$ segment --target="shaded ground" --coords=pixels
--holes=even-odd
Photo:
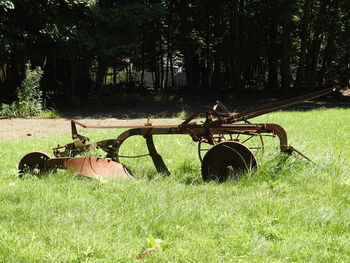
[[[0,119],[0,140],[13,140],[25,137],[39,137],[70,132],[70,119],[83,119],[83,124],[104,125],[144,125],[147,121],[148,116],[153,125],[162,124],[177,124],[181,123],[181,119],[173,117],[183,116],[194,111],[203,105],[212,105],[215,100],[209,101],[200,101],[198,99],[193,102],[171,102],[149,103],[147,105],[118,108],[111,110],[103,108],[96,110],[77,110],[61,111],[62,119]],[[299,110],[304,111],[319,108],[331,108],[335,107],[350,108],[350,88],[343,93],[343,96],[335,95],[331,95],[327,96],[288,108],[288,110]],[[233,112],[240,112],[248,110],[273,103],[279,100],[272,98],[262,98],[264,99],[242,100],[235,102],[223,100],[223,103]]]
[[[172,118],[178,115],[178,113],[185,111],[189,113],[193,112],[204,105],[213,105],[217,98],[209,99],[202,99],[199,97],[194,97],[192,101],[187,98],[184,102],[162,102],[140,103],[141,106],[124,106],[120,107],[116,106],[112,109],[109,107],[99,107],[98,109],[91,110],[87,109],[83,110],[78,109],[66,111],[64,110],[60,112],[62,116],[69,119],[82,118],[102,118],[131,119],[145,118],[149,117],[154,118]],[[302,111],[320,108],[332,108],[337,107],[346,108],[350,108],[350,88],[343,92],[344,95],[338,94],[329,95],[302,103],[300,103],[286,109],[287,110],[302,110]],[[269,105],[291,97],[280,97],[256,98],[244,99],[229,99],[221,98],[220,101],[232,112],[241,112],[263,106]]]

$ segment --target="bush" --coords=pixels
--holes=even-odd
[[[34,68],[36,69],[31,70],[31,64],[27,62],[25,72],[25,77],[21,84],[21,87],[17,90],[17,94],[18,100],[17,105],[18,115],[23,117],[30,116],[36,116],[42,113],[44,107],[43,106],[44,102],[42,96],[42,92],[40,89],[40,82],[43,75],[43,70],[39,67]]]
[[[6,117],[4,118],[11,117],[15,117],[17,111],[15,103],[11,104],[7,104],[3,103],[0,106],[0,117]]]
[[[25,76],[20,86],[17,90],[17,94],[18,100],[11,104],[2,104],[0,110],[0,116],[5,117],[26,117],[37,116],[43,113],[44,107],[44,101],[42,97],[42,92],[40,89],[40,82],[43,75],[43,70],[39,67],[34,68],[36,69],[31,69],[31,64],[28,62],[25,69]]]

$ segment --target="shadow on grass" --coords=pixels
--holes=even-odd
[[[195,99],[192,95],[180,96],[176,94],[150,94],[128,93],[113,93],[108,96],[104,96],[93,101],[69,109],[65,106],[60,109],[61,116],[68,119],[80,117],[91,117],[100,118],[107,117],[121,119],[134,119],[151,117],[152,118],[173,118],[171,117],[185,118],[191,113],[204,105],[212,105],[218,99],[233,112],[242,112],[263,106],[268,106],[279,101],[293,97],[302,94],[270,94],[265,92],[253,95],[233,95],[221,94],[206,96],[201,96],[200,99]],[[339,108],[350,109],[350,95],[345,96],[339,93],[335,93],[315,99],[300,103],[286,109],[288,111],[306,111],[325,108]]]

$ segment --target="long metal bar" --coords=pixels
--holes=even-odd
[[[284,100],[281,101],[276,103],[249,111],[243,112],[232,116],[227,119],[226,118],[226,123],[230,123],[235,122],[247,120],[267,113],[281,109],[287,107],[300,103],[304,101],[322,96],[330,93],[337,90],[335,89],[337,88],[329,88],[314,92]]]
[[[150,125],[130,125],[122,126],[124,125],[114,126],[106,126],[90,125],[84,124],[75,120],[71,120],[72,123],[74,123],[79,126],[84,128],[95,129],[127,129],[138,128],[151,127],[155,127],[159,128],[164,127],[178,127],[178,125],[154,125],[156,126]]]

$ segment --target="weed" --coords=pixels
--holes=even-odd
[[[36,69],[31,69],[31,65],[29,61],[25,67],[25,77],[21,84],[21,87],[17,91],[17,95],[18,99],[17,103],[17,114],[22,117],[27,116],[35,116],[40,114],[43,110],[43,106],[44,102],[42,96],[42,92],[40,89],[40,82],[43,75],[43,70],[39,67],[34,68]]]
[[[44,105],[44,101],[42,97],[42,92],[40,89],[40,82],[43,75],[43,70],[39,67],[34,68],[36,69],[31,69],[31,65],[29,61],[25,67],[25,76],[21,84],[20,88],[17,89],[17,96],[18,100],[11,104],[2,104],[0,110],[0,116],[5,117],[24,117],[37,116],[43,113]]]
[[[147,239],[149,248],[148,248],[143,252],[137,255],[136,257],[137,259],[141,259],[148,254],[155,251],[167,248],[168,247],[168,243],[160,239],[155,239],[151,234]]]
[[[43,110],[41,114],[39,116],[40,118],[49,119],[57,119],[61,118],[61,117],[60,113],[56,110],[52,109],[45,109],[47,110]]]

